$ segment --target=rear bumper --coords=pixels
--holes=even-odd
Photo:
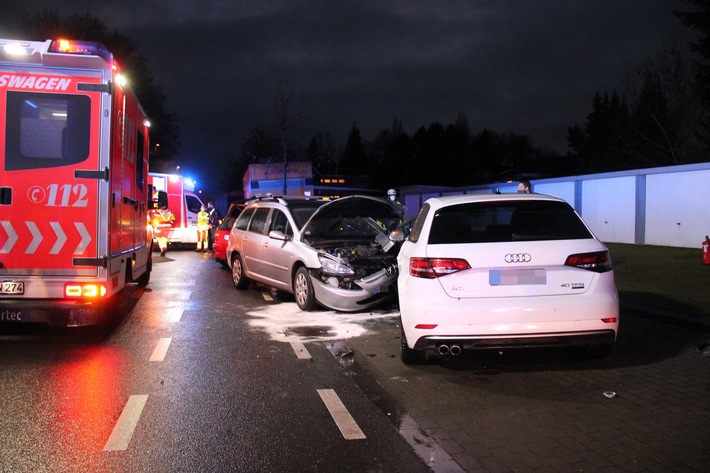
[[[46,300],[2,299],[0,303],[0,324],[39,323],[63,327],[92,325],[100,323],[104,319],[105,304],[76,301],[54,300],[55,299]]]
[[[402,325],[409,347],[419,349],[433,349],[442,344],[456,344],[466,349],[491,349],[507,347],[532,347],[611,344],[615,342],[619,327],[619,301],[615,290],[588,291],[584,295],[510,298],[466,299],[456,300],[448,297],[412,298],[404,299],[400,290],[400,310]]]
[[[558,333],[541,333],[533,335],[526,334],[490,335],[459,335],[453,336],[437,335],[420,337],[416,342],[414,348],[418,350],[434,350],[439,352],[442,346],[459,346],[465,350],[479,350],[511,348],[551,347],[600,345],[609,345],[615,343],[616,337],[616,331],[610,330]]]

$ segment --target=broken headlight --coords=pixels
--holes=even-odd
[[[319,254],[319,258],[322,268],[322,273],[326,275],[335,276],[352,276],[355,274],[352,268],[340,261],[326,254]]]

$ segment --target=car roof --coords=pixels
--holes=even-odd
[[[317,198],[298,196],[260,196],[248,200],[246,203],[247,206],[251,206],[259,204],[267,204],[282,205],[288,207],[297,207],[318,206],[330,201],[331,199],[315,197]]]
[[[565,202],[564,200],[558,197],[544,194],[526,193],[503,193],[501,194],[465,194],[434,197],[430,198],[425,201],[433,208],[437,208],[464,203],[481,202],[486,202],[520,200],[552,201]]]

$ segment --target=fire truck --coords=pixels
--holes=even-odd
[[[182,244],[197,244],[197,215],[204,204],[195,193],[195,185],[194,181],[181,175],[150,172],[148,176],[148,183],[152,186],[155,200],[160,193],[166,193],[160,199],[167,198],[167,207],[175,216],[174,224],[169,234],[168,243],[177,245]]]
[[[99,324],[105,321],[118,294],[130,283],[145,285],[149,282],[152,263],[152,235],[146,222],[152,194],[147,183],[149,147],[147,118],[111,53],[100,43],[81,41],[49,40],[43,42],[0,39],[0,322],[38,322],[64,326]]]

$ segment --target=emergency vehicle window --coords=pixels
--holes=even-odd
[[[185,195],[187,210],[195,214],[201,211],[202,202],[196,197],[192,195]]]
[[[7,95],[6,151],[5,170],[21,170],[65,166],[79,163],[89,158],[90,146],[90,117],[91,101],[88,96],[80,95],[54,94],[9,91]]]
[[[249,225],[249,231],[261,234],[265,233],[264,232],[265,225],[270,209],[266,208],[257,208],[253,216]]]
[[[293,232],[289,225],[288,218],[282,211],[274,210],[269,231],[279,231],[288,236],[293,236]]]
[[[251,209],[247,209],[242,212],[239,216],[234,226],[235,229],[242,230],[246,230],[250,218],[254,211],[252,207]]]

